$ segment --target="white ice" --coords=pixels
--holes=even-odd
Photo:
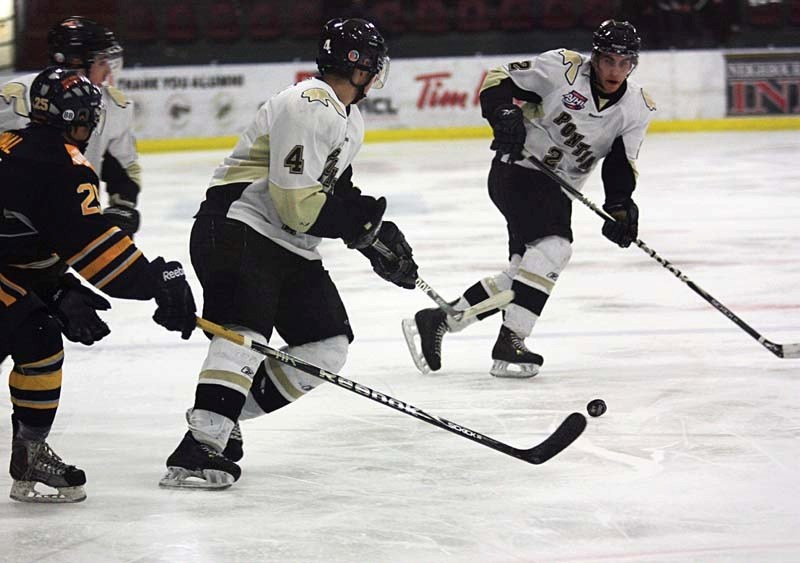
[[[496,316],[444,340],[444,369],[424,377],[414,369],[402,340],[400,320],[433,303],[421,292],[397,289],[373,274],[364,258],[335,240],[324,243],[326,263],[349,310],[356,337],[342,375],[521,449],[539,442],[571,411],[584,412],[587,401],[602,396],[609,408],[570,449],[543,465],[532,466],[328,384],[278,413],[242,424],[245,441],[242,479],[226,492],[159,490],[165,460],[184,432],[184,410],[190,406],[207,343],[199,331],[187,343],[151,322],[152,304],[117,300],[106,318],[114,332],[92,349],[67,343],[61,406],[50,441],[58,454],[87,471],[87,501],[71,506],[28,505],[0,499],[0,560],[7,562],[332,562],[800,561],[800,361],[777,358],[638,248],[619,249],[600,235],[601,220],[577,201],[574,205],[575,253],[529,343],[547,361],[540,375],[530,380],[505,380],[489,377],[490,353],[500,321]],[[650,135],[639,161],[640,238],[767,338],[780,343],[800,342],[800,136],[795,131]],[[366,192],[389,197],[388,216],[407,233],[424,279],[450,300],[478,279],[502,269],[506,256],[505,226],[484,189],[491,154],[485,140],[369,144],[355,162],[355,179]],[[144,155],[143,226],[137,242],[150,258],[161,255],[188,263],[188,239],[193,215],[222,151]],[[0,401],[2,463],[8,463],[10,402]],[[598,171],[584,191],[598,205],[603,200]],[[10,477],[0,472],[0,491],[9,491]]]

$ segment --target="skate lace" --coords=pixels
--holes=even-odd
[[[514,331],[509,331],[510,339],[511,343],[513,347],[521,352],[530,353],[530,352],[525,345],[524,340],[519,337]]]
[[[33,460],[26,473],[28,477],[36,469],[43,472],[56,475],[64,475],[71,466],[65,463],[59,455],[55,453],[52,449],[46,442],[42,442]]]
[[[442,322],[436,328],[434,337],[435,341],[436,350],[440,350],[443,338],[443,337],[447,331],[447,326],[446,322]]]
[[[242,440],[242,435],[239,424],[237,423],[236,423],[231,431],[229,438],[229,440],[233,440],[241,442],[243,439]]]
[[[201,442],[197,442],[199,449],[205,453],[209,458],[225,458],[222,454],[206,444]]]

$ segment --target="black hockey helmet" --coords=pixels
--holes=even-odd
[[[374,24],[363,19],[355,18],[335,18],[325,23],[318,45],[317,67],[322,75],[331,72],[349,77],[355,69],[362,70],[376,76],[373,87],[380,88],[385,84],[389,63],[386,43]]]
[[[123,50],[112,31],[92,20],[78,16],[73,16],[64,19],[51,28],[47,35],[48,51],[51,64],[69,68],[89,69],[98,56],[104,55],[112,59],[121,59]]]
[[[30,118],[33,123],[45,124],[59,129],[66,130],[74,126],[86,126],[93,130],[99,123],[103,113],[102,92],[77,70],[58,67],[49,67],[37,75],[30,88]]]
[[[632,56],[635,65],[638,60],[638,56],[641,44],[641,39],[637,31],[633,25],[626,21],[617,21],[612,19],[604,21],[593,34],[593,52],[598,53],[609,53],[628,56]]]

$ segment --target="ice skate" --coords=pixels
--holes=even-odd
[[[441,366],[441,352],[443,335],[448,332],[447,317],[445,312],[438,308],[431,308],[421,310],[415,314],[414,319],[405,319],[401,322],[405,339],[415,365],[423,374],[439,370]],[[416,343],[416,337],[419,337],[420,349]]]
[[[45,441],[32,441],[13,439],[10,472],[13,482],[9,498],[22,502],[43,503],[73,503],[85,500],[86,496],[83,486],[86,482],[84,471],[65,463],[50,447]],[[35,489],[38,484],[57,490],[57,492],[42,491]]]
[[[166,460],[167,474],[159,481],[159,486],[167,488],[188,488],[214,490],[229,488],[241,476],[241,470],[238,465],[211,447],[196,440],[188,430],[183,439],[176,449]]]
[[[537,375],[543,363],[543,357],[528,350],[522,338],[505,326],[502,326],[492,352],[493,363],[490,374],[496,377],[515,378],[528,378]]]
[[[238,462],[243,456],[243,438],[238,421],[234,426],[230,434],[225,448],[222,453],[223,456],[234,462]]]

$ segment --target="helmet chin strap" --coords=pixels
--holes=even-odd
[[[355,104],[359,102],[367,97],[366,91],[366,87],[371,83],[375,75],[374,74],[370,74],[368,79],[365,83],[360,85],[355,83],[353,80],[353,73],[355,72],[355,68],[351,73],[349,79],[350,84],[356,88],[357,92],[355,97],[351,103]]]

